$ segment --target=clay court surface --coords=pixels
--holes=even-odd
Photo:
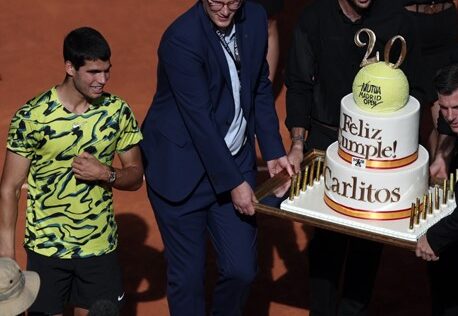
[[[103,33],[110,43],[112,50],[112,76],[106,90],[121,96],[128,101],[135,113],[138,121],[142,122],[155,91],[156,51],[161,35],[169,23],[195,1],[188,0],[92,0],[65,1],[61,0],[2,0],[0,4],[0,160],[2,166],[8,125],[11,117],[18,107],[35,95],[62,81],[64,72],[61,48],[63,38],[71,29],[85,25],[94,27]],[[259,230],[259,254],[260,272],[247,303],[245,316],[308,316],[307,242],[313,232],[313,228],[301,224],[258,214]],[[120,234],[119,251],[123,266],[127,296],[127,303],[122,315],[169,315],[165,296],[166,278],[162,243],[144,187],[137,192],[116,192],[115,205]],[[371,306],[371,315],[393,316],[398,315],[429,315],[430,300],[425,263],[417,259],[411,252],[386,246]],[[279,20],[283,61],[288,46],[291,31],[305,0],[285,0],[286,8]],[[17,229],[17,255],[21,266],[25,267],[25,253],[22,247],[24,224],[25,193],[23,189]],[[283,125],[284,117],[284,90],[280,71],[276,85],[277,103],[285,144],[289,146],[287,134]],[[210,251],[208,262],[208,285],[213,285],[216,273],[214,258]]]

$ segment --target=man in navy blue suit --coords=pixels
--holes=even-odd
[[[168,266],[167,275],[168,279],[167,294],[171,315],[205,315],[205,300],[204,279],[207,235],[211,238],[216,252],[219,276],[213,296],[212,315],[241,315],[244,301],[257,270],[256,253],[256,227],[253,204],[256,200],[252,189],[255,184],[256,168],[255,135],[271,176],[286,168],[291,173],[280,136],[266,59],[267,41],[267,20],[265,11],[257,4],[240,0],[201,0],[176,20],[163,35],[158,52],[159,58],[157,91],[142,127],[144,139],[141,145],[144,157],[148,193],[163,239]]]

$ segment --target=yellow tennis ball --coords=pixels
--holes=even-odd
[[[396,111],[403,107],[407,103],[409,95],[409,83],[404,73],[398,68],[393,68],[392,64],[388,64],[384,62],[378,62],[364,66],[357,74],[353,82],[352,90],[354,99],[357,105],[362,109],[369,112],[380,113],[387,113]]]

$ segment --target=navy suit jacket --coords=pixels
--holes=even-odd
[[[168,200],[176,202],[187,198],[203,177],[207,176],[217,194],[229,191],[244,181],[243,174],[247,170],[240,170],[226,145],[224,138],[234,116],[234,99],[228,65],[221,44],[212,24],[200,1],[172,23],[163,35],[158,51],[157,90],[142,127],[144,138],[141,144],[144,159],[146,180],[151,189]],[[241,104],[247,124],[247,145],[252,147],[252,170],[255,166],[255,152],[254,147],[256,134],[264,160],[278,159],[285,154],[278,128],[278,120],[275,110],[271,84],[268,78],[268,66],[266,61],[267,39],[267,21],[265,12],[262,7],[255,3],[245,2],[239,10],[234,18],[241,59]]]

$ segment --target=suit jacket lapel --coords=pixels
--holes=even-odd
[[[252,40],[245,29],[244,25],[246,20],[244,16],[244,12],[242,11],[239,18],[235,17],[237,37],[241,58],[241,93],[240,98],[241,104],[245,117],[247,118],[250,111],[250,94],[251,88],[250,73],[249,69],[250,65],[249,61],[250,59],[250,40]],[[217,58],[226,82],[232,94],[232,86],[228,64],[222,47],[216,34],[212,23],[206,14],[201,4],[199,10],[200,19],[202,27],[210,45]],[[244,10],[243,6],[240,10]]]
[[[219,67],[221,67],[222,72],[227,83],[230,88],[232,86],[231,82],[229,69],[225,55],[223,49],[215,32],[212,22],[206,14],[204,9],[200,3],[199,11],[200,19],[202,27],[207,38],[211,48],[216,56],[218,60]]]
[[[236,28],[238,44],[240,48],[241,64],[241,95],[240,97],[241,105],[243,109],[245,117],[247,117],[250,110],[250,94],[251,88],[250,73],[249,69],[250,63],[249,64],[250,56],[249,54],[250,50],[250,38],[247,31],[245,33],[244,23],[245,19],[241,19],[241,22],[236,24]]]

